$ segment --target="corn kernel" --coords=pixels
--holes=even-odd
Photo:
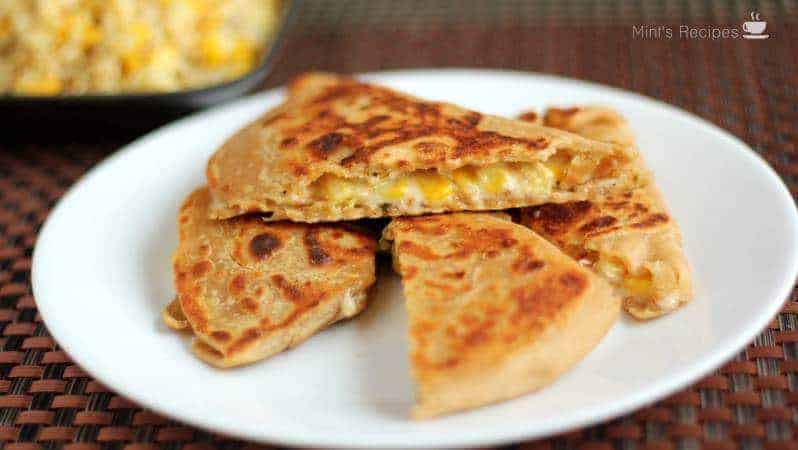
[[[137,49],[147,44],[151,40],[152,36],[151,30],[147,24],[143,22],[139,21],[134,23],[130,25],[129,30],[130,35],[132,36],[133,48]]]
[[[570,156],[563,152],[557,152],[547,159],[544,163],[547,168],[553,173],[555,179],[559,180],[563,178],[567,173],[568,165],[570,161]]]
[[[57,47],[63,45],[69,35],[70,28],[69,23],[69,19],[67,19],[55,30],[54,41]]]
[[[525,163],[517,165],[520,172],[523,184],[531,191],[537,195],[548,195],[553,189],[555,182],[555,176],[553,171],[543,164],[537,163]]]
[[[209,5],[207,0],[189,0],[188,3],[191,8],[198,12],[203,12],[208,10],[210,5]]]
[[[652,290],[652,279],[648,276],[640,276],[636,277],[631,277],[627,278],[624,282],[624,286],[628,291],[634,295],[641,296],[650,295]]]
[[[477,171],[477,175],[479,180],[479,184],[487,191],[491,193],[496,194],[503,192],[507,188],[510,178],[508,171],[503,167],[497,164],[482,168]]]
[[[332,175],[325,175],[317,181],[317,191],[323,199],[328,199],[337,203],[343,203],[354,198],[362,191],[362,187],[357,182]]]
[[[51,95],[58,94],[62,88],[62,83],[58,78],[51,74],[40,75],[42,76],[28,77],[20,78],[15,85],[15,92],[27,95]]]
[[[103,35],[102,31],[98,28],[94,26],[90,26],[85,30],[83,38],[83,45],[86,47],[90,47],[96,44],[102,39]]]
[[[145,64],[145,55],[141,52],[137,51],[134,51],[123,54],[121,58],[123,71],[127,74],[130,74],[139,71]]]
[[[455,186],[450,179],[440,174],[433,172],[420,173],[414,176],[415,180],[418,184],[421,191],[427,201],[433,203],[438,203],[449,198],[453,194]]]
[[[625,269],[621,263],[616,261],[612,261],[603,258],[596,261],[594,268],[598,272],[613,283],[619,283],[624,275],[625,273]]]
[[[249,42],[241,38],[234,47],[230,55],[230,74],[234,77],[240,76],[250,71],[254,65],[255,57],[255,47]]]
[[[0,20],[0,38],[4,38],[8,36],[10,34],[11,28],[11,23],[9,18],[7,17],[1,17]]]
[[[407,178],[400,178],[400,179],[383,183],[378,189],[379,194],[385,199],[390,201],[394,201],[402,199],[408,194],[409,188],[409,182]]]
[[[462,190],[467,192],[473,188],[477,186],[478,179],[475,170],[471,167],[462,167],[452,172],[452,177],[456,185]]]
[[[212,33],[203,38],[200,45],[203,63],[211,67],[217,67],[224,64],[228,57],[223,44],[223,40],[219,34],[220,33]]]
[[[176,50],[172,46],[164,45],[155,49],[152,53],[151,60],[151,64],[170,69],[176,66],[179,56]]]

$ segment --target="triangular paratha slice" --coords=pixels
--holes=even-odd
[[[303,222],[332,221],[467,210],[489,210],[584,198],[588,194],[629,190],[645,181],[630,163],[637,157],[634,148],[592,141],[567,132],[468,110],[451,104],[422,100],[390,89],[331,74],[313,73],[298,77],[289,85],[287,101],[232,136],[211,158],[207,167],[207,178],[214,201],[211,214],[216,218],[226,218],[250,212],[263,212],[273,220],[287,219]]]
[[[409,323],[410,360],[417,393],[413,417],[425,418],[505,400],[540,388],[550,383],[595,347],[619,315],[620,301],[606,282],[527,228],[495,215],[480,213],[456,213],[394,219],[384,232],[384,240],[392,243],[395,269],[401,274]]]
[[[637,319],[650,319],[674,310],[692,298],[691,275],[682,247],[681,235],[678,224],[668,212],[661,195],[651,178],[650,184],[626,192],[591,197],[586,200],[541,205],[521,210],[520,221],[557,245],[567,253],[584,264],[593,268],[619,289],[624,299],[624,308]],[[543,124],[580,134],[588,138],[634,147],[634,135],[626,120],[618,113],[606,107],[591,106],[565,109],[549,109],[541,119]],[[640,156],[635,163],[645,171],[644,162]]]
[[[296,345],[333,322],[356,315],[365,307],[368,289],[375,281],[376,238],[343,225],[317,225],[286,223],[265,223],[258,217],[251,216],[219,221],[209,219],[209,192],[203,188],[190,195],[184,203],[179,214],[179,245],[173,256],[174,276],[180,306],[171,303],[163,313],[164,320],[170,327],[178,329],[188,324],[195,335],[193,349],[197,356],[214,366],[231,367],[263,359]]]

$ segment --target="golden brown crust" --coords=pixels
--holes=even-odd
[[[179,216],[180,243],[173,257],[175,283],[182,310],[196,337],[194,348],[197,355],[213,365],[224,367],[244,364],[267,357],[295,345],[330,323],[357,314],[365,305],[366,291],[375,281],[374,263],[376,243],[372,237],[337,225],[311,225],[284,223],[264,223],[259,217],[244,217],[223,221],[210,220],[208,211],[210,199],[207,189],[200,189],[189,196],[182,207]]]
[[[206,173],[214,201],[212,211],[214,217],[223,218],[255,211],[274,213],[270,220],[289,218],[306,221],[334,220],[407,214],[403,209],[392,213],[379,208],[351,209],[346,217],[339,217],[340,211],[312,205],[312,183],[325,174],[346,178],[356,178],[375,183],[386,178],[426,169],[445,171],[468,165],[487,165],[499,162],[531,162],[544,160],[558,150],[566,150],[576,155],[587,155],[598,160],[611,159],[614,168],[597,180],[582,180],[560,193],[562,200],[574,199],[592,190],[603,190],[638,183],[632,169],[620,170],[636,157],[633,149],[589,140],[551,128],[479,113],[448,104],[421,100],[389,89],[330,74],[310,73],[299,77],[291,83],[286,102],[243,129],[225,143],[210,159]],[[473,208],[477,205],[446,205],[445,210]],[[409,214],[434,211],[423,206]],[[525,200],[517,200],[512,206],[526,205]]]
[[[178,298],[174,298],[162,311],[162,319],[167,326],[172,329],[178,331],[184,330],[189,328],[189,324],[183,312]]]
[[[635,136],[625,118],[615,110],[601,106],[588,106],[588,107],[554,108],[548,108],[542,119],[542,125],[564,130],[592,139],[599,141],[617,144],[626,147],[631,147],[635,145]]]
[[[651,291],[646,295],[625,292],[625,310],[638,319],[648,319],[662,315],[689,301],[692,296],[690,272],[681,245],[681,235],[678,225],[670,215],[655,184],[651,181],[648,185],[624,193],[593,197],[587,200],[547,204],[521,209],[520,222],[534,230],[586,265],[594,265],[598,259],[617,262],[626,268],[626,274],[610,281],[625,291],[624,285],[630,277],[641,277],[651,281]],[[581,134],[589,138],[603,140],[629,146],[634,145],[634,137],[626,120],[616,112],[606,107],[577,107],[564,109],[549,109],[542,119],[545,124]],[[647,170],[641,157],[636,163],[643,170]]]
[[[392,241],[396,268],[402,276],[408,314],[411,365],[417,388],[416,418],[423,418],[487,404],[520,395],[548,384],[596,345],[618,315],[621,303],[612,294],[608,284],[526,228],[494,215],[466,213],[394,219],[384,232],[384,240]]]

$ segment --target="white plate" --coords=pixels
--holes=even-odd
[[[516,400],[436,420],[415,423],[406,418],[413,397],[405,354],[405,321],[399,280],[388,273],[379,279],[379,293],[362,316],[317,335],[298,348],[249,367],[221,372],[200,362],[189,353],[187,338],[166,329],[160,322],[160,310],[172,297],[170,254],[176,244],[175,217],[183,197],[203,182],[204,164],[211,153],[232,132],[280,100],[281,92],[266,92],[175,122],[134,142],[92,170],[61,201],[42,229],[33,259],[33,286],[38,306],[52,334],[76,362],[105,385],[144,406],[193,425],[253,440],[298,445],[356,447],[374,446],[423,447],[482,445],[538,437],[608,419],[660,398],[709,372],[746,344],[773,317],[788,294],[798,270],[798,221],[793,200],[775,173],[742,142],[706,122],[663,103],[607,87],[546,76],[497,71],[431,70],[374,74],[367,78],[425,97],[451,101],[486,112],[511,116],[534,106],[602,103],[618,109],[630,119],[645,155],[684,234],[687,254],[694,269],[696,297],[692,303],[670,316],[643,324],[623,319],[589,357],[549,388]]]

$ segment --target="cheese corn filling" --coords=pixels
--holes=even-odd
[[[593,266],[596,271],[607,279],[614,285],[622,288],[629,296],[641,298],[650,298],[655,297],[657,293],[654,287],[652,274],[648,271],[644,270],[636,274],[630,274],[623,263],[615,259],[604,258],[600,258]]]
[[[394,204],[438,205],[453,200],[478,203],[488,198],[503,197],[513,198],[540,197],[549,195],[556,186],[561,169],[550,164],[536,162],[532,163],[499,163],[481,167],[468,166],[446,172],[434,170],[416,171],[404,176],[389,179],[374,185],[365,180],[338,177],[333,175],[325,175],[313,184],[314,197],[318,200],[328,201],[342,207]]]

